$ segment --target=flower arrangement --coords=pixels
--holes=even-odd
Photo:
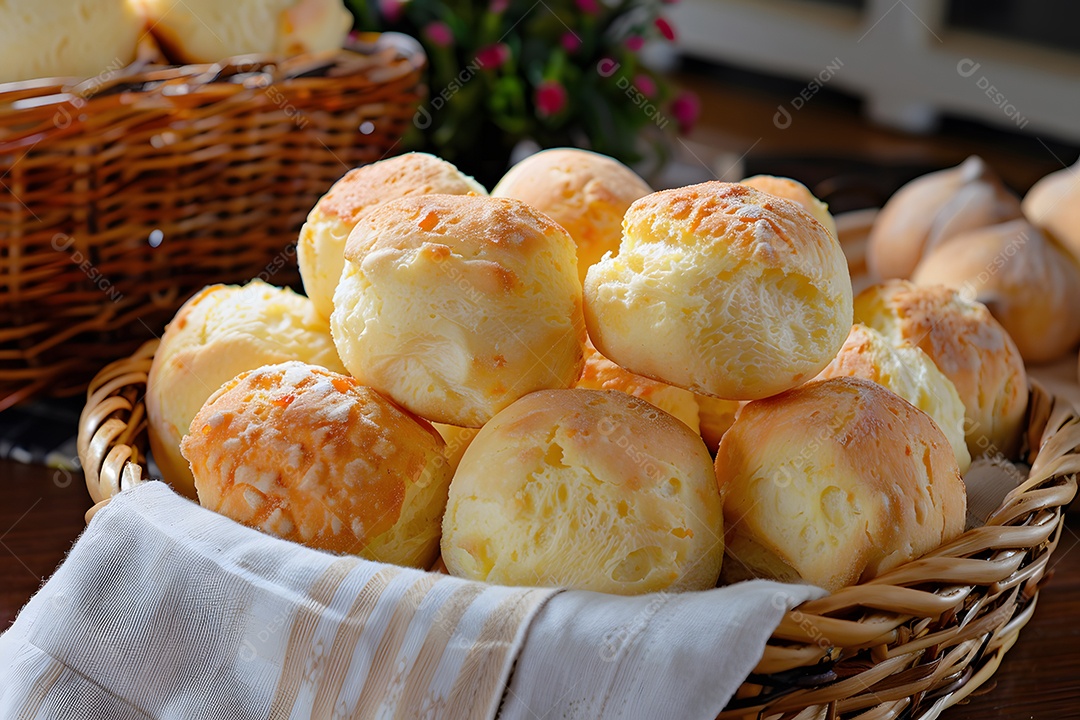
[[[484,180],[500,177],[515,144],[529,139],[544,147],[569,145],[589,148],[629,163],[665,160],[672,133],[687,131],[697,118],[697,101],[690,93],[676,94],[662,77],[642,64],[639,54],[648,39],[674,40],[675,32],[661,12],[672,0],[488,0],[477,2],[450,0],[350,0],[361,28],[404,32],[422,41],[429,58],[428,98],[414,119],[421,135],[415,144],[438,154]]]

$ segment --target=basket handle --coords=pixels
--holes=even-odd
[[[146,389],[151,363],[159,341],[153,340],[143,344],[134,355],[109,364],[95,376],[87,391],[87,401],[81,415],[78,429],[77,450],[89,493],[94,503],[85,516],[86,523],[119,492],[145,482],[148,476],[145,451],[147,423],[145,405]]]

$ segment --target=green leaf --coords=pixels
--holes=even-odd
[[[492,112],[491,117],[494,123],[512,135],[519,136],[524,134],[528,127],[526,92],[524,85],[518,77],[508,76],[499,79],[495,84],[488,98],[489,107]]]

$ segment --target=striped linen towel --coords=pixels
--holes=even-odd
[[[477,718],[712,718],[759,659],[761,650],[786,608],[822,593],[818,589],[756,582],[708,592],[628,598],[549,589],[501,587],[315,551],[250,530],[177,496],[162,483],[152,482],[121,494],[95,517],[67,558],[0,639],[0,718],[71,718],[81,720],[304,718],[466,719]]]

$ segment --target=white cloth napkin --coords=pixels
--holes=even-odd
[[[318,552],[250,530],[177,496],[161,483],[149,483],[120,495],[96,516],[58,571],[25,607],[10,630],[0,638],[0,716],[7,718],[77,718],[81,720],[229,718],[493,718],[532,614],[556,591],[492,586],[419,571]]]
[[[684,718],[714,720],[760,659],[766,643],[786,610],[801,602],[827,594],[818,587],[752,581],[704,592],[654,594],[623,599],[591,592],[567,592],[551,598],[534,620],[515,670],[500,720],[563,720]]]
[[[663,594],[626,598],[582,592],[500,587],[314,551],[250,530],[179,497],[159,482],[123,492],[95,517],[63,564],[0,638],[0,718],[73,718],[91,720],[299,718],[531,718],[712,719],[754,666],[785,609],[824,593],[816,588],[756,582],[701,593]]]

